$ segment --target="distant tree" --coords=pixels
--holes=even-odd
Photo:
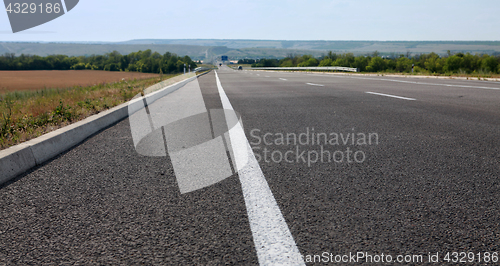
[[[285,58],[280,61],[280,67],[293,67],[295,66],[293,62],[293,59],[291,58]]]
[[[318,66],[319,62],[316,58],[312,58],[312,57],[308,59],[307,60],[302,62],[297,65],[300,67],[307,67]]]
[[[256,63],[256,60],[254,59],[240,59],[239,61],[238,59],[238,64],[252,64]]]
[[[345,54],[339,55],[336,60],[332,63],[333,66],[352,67],[354,63],[355,59],[355,56],[351,53],[347,53]]]
[[[81,70],[86,69],[86,64],[84,63],[78,63],[76,64],[72,66],[71,65],[71,69],[76,70]]]
[[[352,66],[352,67],[360,69],[360,71],[366,71],[366,68],[369,64],[371,59],[368,57],[363,56],[360,56],[356,57]]]
[[[261,59],[262,60],[258,60],[260,61],[253,64],[252,63],[252,67],[275,67],[279,66],[279,61],[276,59]]]
[[[425,68],[431,72],[432,73],[442,73],[444,65],[444,64],[446,60],[439,57],[437,54],[431,53],[428,57],[426,61],[424,63]]]
[[[324,58],[324,59],[320,61],[319,65],[320,67],[327,66],[332,66],[333,60],[328,57]]]
[[[115,63],[109,63],[111,64],[107,64],[104,68],[104,70],[109,71],[119,71],[118,65]]]
[[[385,70],[386,64],[385,60],[379,57],[373,57],[370,62],[366,68],[367,71],[372,72],[376,72],[380,71]]]
[[[492,56],[485,56],[482,60],[482,68],[483,68],[487,71],[492,72],[496,72],[498,67],[499,63],[498,59]]]
[[[395,70],[399,72],[410,72],[412,67],[413,62],[411,59],[404,57],[397,59],[396,64]]]
[[[330,59],[331,59],[332,62],[336,60],[338,56],[336,55],[338,54],[331,52],[333,51],[329,51],[326,57]]]
[[[444,72],[457,72],[460,68],[462,64],[463,58],[457,55],[453,55],[446,58],[446,60],[443,69]]]

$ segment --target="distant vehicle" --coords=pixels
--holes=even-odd
[[[242,70],[243,69],[242,66],[238,66],[238,70]]]
[[[219,63],[219,66],[222,66],[222,63]]]

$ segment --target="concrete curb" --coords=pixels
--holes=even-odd
[[[180,88],[189,82],[208,72],[183,80],[147,95],[130,101],[67,126],[48,133],[36,138],[0,151],[0,185],[12,179],[34,167],[40,165],[77,145],[94,134],[125,118],[129,116],[129,104],[139,101],[142,103],[143,98],[146,98],[147,102],[151,103]]]

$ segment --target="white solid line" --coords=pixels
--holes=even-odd
[[[229,132],[230,140],[233,151],[249,219],[255,247],[260,265],[305,265],[303,258],[298,249],[292,235],[271,191],[245,135],[242,125],[238,122]],[[216,71],[215,70],[216,81],[222,104],[223,109],[234,110],[228,98],[223,89]],[[226,119],[234,122],[237,117],[233,112],[226,112]]]
[[[410,98],[398,96],[386,94],[373,92],[367,92],[365,93],[371,94],[383,96],[395,98],[407,100],[415,100],[417,99],[411,98]]]
[[[351,77],[353,76],[348,77],[333,75],[329,75],[329,77],[349,78],[353,79],[372,80],[388,81],[393,82],[406,83],[419,85],[440,86],[450,87],[467,88],[487,89],[492,90],[500,90],[500,88],[490,87],[479,86],[467,85],[452,84],[438,83],[433,83],[423,82],[411,81],[399,80],[383,78],[379,78],[359,77]],[[321,76],[323,77],[327,75],[314,75],[317,76]],[[309,75],[313,75],[315,74],[311,74]]]
[[[305,83],[308,85],[315,86],[321,86],[321,87],[325,85],[319,84],[309,83]]]
[[[380,80],[396,82],[405,83],[417,84],[422,85],[442,86],[452,87],[469,88],[489,89],[495,90],[499,90],[500,88],[487,87],[477,86],[463,85],[451,84],[431,83],[423,82],[405,81],[401,80],[385,79],[380,79]]]
[[[286,81],[288,79],[280,78],[278,79]]]

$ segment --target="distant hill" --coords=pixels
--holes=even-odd
[[[212,53],[211,51],[215,51],[219,53],[230,50],[225,47],[211,47],[188,45],[180,44],[174,45],[129,44],[117,44],[113,43],[97,44],[67,43],[27,43],[23,42],[18,43],[12,42],[0,42],[0,54],[9,53],[14,53],[17,55],[24,54],[28,54],[44,56],[54,54],[61,54],[71,56],[76,56],[108,53],[115,50],[123,54],[127,54],[141,50],[145,50],[149,49],[163,54],[168,51],[183,56],[188,55],[194,59],[204,59],[206,55]]]
[[[227,55],[231,58],[239,59],[242,58],[281,58],[291,54],[310,54],[316,56],[320,56],[325,51],[311,50],[264,48],[252,48],[232,49],[225,46],[206,46],[182,44],[172,44],[112,43],[56,43],[0,42],[0,54],[9,53],[15,53],[16,55],[27,54],[45,56],[53,54],[61,54],[71,56],[86,56],[94,54],[103,54],[111,52],[115,50],[123,54],[127,54],[141,50],[143,51],[148,49],[161,54],[168,52],[175,53],[182,56],[186,55],[190,56],[193,60],[201,60],[210,59],[222,55]]]
[[[406,53],[409,49],[411,53],[427,53],[434,52],[440,54],[446,54],[448,50],[455,52],[488,53],[489,54],[500,53],[500,41],[297,41],[267,40],[247,40],[187,39],[141,39],[122,42],[122,44],[178,44],[208,46],[224,46],[231,49],[254,48],[266,48],[283,49],[306,50],[330,51],[339,52],[352,52],[356,54],[370,53],[376,51],[383,53]]]
[[[368,54],[377,51],[382,55],[395,54],[405,54],[409,52],[413,54],[434,52],[440,54],[446,54],[449,49],[452,53],[461,52],[496,54],[500,54],[500,41],[297,41],[267,40],[181,39],[140,39],[123,42],[77,42],[73,43],[65,42],[54,43],[42,42],[0,42],[0,54],[8,53],[23,54],[34,54],[44,56],[52,54],[62,54],[72,56],[99,54],[109,53],[115,50],[123,54],[150,49],[155,52],[163,54],[168,51],[182,56],[187,55],[194,60],[209,60],[221,55],[228,55],[231,59],[252,58],[281,58],[291,54],[310,54],[314,56],[320,56],[329,51],[340,53]]]

